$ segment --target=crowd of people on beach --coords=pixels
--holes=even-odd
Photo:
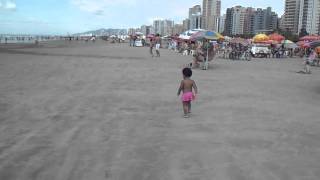
[[[319,66],[320,56],[320,52],[316,52],[314,48],[291,47],[286,47],[285,44],[280,44],[276,45],[272,44],[269,45],[261,44],[266,50],[263,54],[253,55],[252,49],[257,44],[249,43],[245,44],[241,43],[226,42],[212,41],[180,41],[176,39],[172,38],[162,43],[162,47],[173,51],[185,56],[193,55],[193,61],[187,67],[195,68],[201,66],[202,63],[206,61],[212,61],[216,57],[233,60],[244,60],[249,61],[253,58],[278,59],[291,58],[295,58],[299,57],[305,60],[305,66]],[[145,44],[150,46],[150,53],[153,58],[153,50],[155,47],[155,43],[154,39],[151,39]],[[306,68],[305,73],[311,73],[307,67]],[[157,50],[158,53],[158,47]]]
[[[198,41],[180,40],[174,37],[170,38],[162,38],[158,35],[151,38],[143,39],[143,46],[149,46],[149,52],[152,57],[160,57],[160,47],[171,50],[184,56],[193,56],[193,61],[185,65],[186,67],[195,68],[201,67],[203,68],[205,64],[203,63],[208,63],[217,57],[224,59],[237,60],[244,60],[249,61],[253,58],[276,59],[294,58],[299,57],[304,59],[305,67],[303,72],[307,74],[311,73],[310,66],[319,66],[320,52],[316,52],[314,48],[303,48],[298,46],[292,47],[285,44],[268,44],[270,45],[255,43],[242,43],[222,41],[212,41],[208,40],[202,41]],[[141,39],[136,36],[131,36],[129,40],[129,45],[135,48],[136,41]],[[263,53],[259,52],[253,55],[253,50],[255,46],[260,46],[264,49]],[[154,49],[156,53],[154,56]]]
[[[57,37],[45,36],[0,36],[0,44],[17,43],[33,43],[41,41],[47,41],[55,39]]]

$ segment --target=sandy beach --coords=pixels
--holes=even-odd
[[[183,118],[181,102],[176,94],[179,83],[182,78],[181,67],[191,61],[192,56],[183,56],[172,51],[161,49],[161,58],[152,58],[148,53],[148,48],[132,48],[125,44],[111,44],[104,41],[94,43],[57,41],[38,45],[0,45],[0,180],[7,180],[320,180],[320,68],[312,67],[312,75],[295,73],[303,68],[303,59],[254,59],[250,62],[216,59],[207,71],[195,69],[193,78],[197,83],[200,93],[193,105],[192,116],[188,119]]]

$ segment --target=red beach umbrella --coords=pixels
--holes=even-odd
[[[275,41],[280,42],[286,39],[285,38],[285,37],[277,33],[275,33],[270,35],[269,34],[269,39]]]

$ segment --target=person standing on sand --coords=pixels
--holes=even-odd
[[[137,36],[133,36],[133,47],[136,47]]]
[[[161,39],[159,34],[158,33],[155,39],[155,44],[157,57],[160,57],[160,53]]]
[[[130,35],[129,38],[129,45],[131,48],[132,44],[132,40],[133,42],[132,35]]]
[[[316,58],[317,54],[315,51],[316,50],[311,50],[311,52],[308,58],[306,59],[305,64],[305,73],[310,74],[311,74],[310,65],[313,64]]]
[[[195,99],[195,95],[196,94],[198,94],[198,90],[195,81],[189,78],[192,76],[192,70],[189,68],[184,68],[182,71],[183,75],[183,79],[180,84],[177,95],[179,96],[181,94],[181,90],[183,93],[181,99],[182,101],[184,114],[184,118],[189,118],[189,116],[191,113],[191,101]],[[193,89],[195,93],[194,95],[193,91]]]

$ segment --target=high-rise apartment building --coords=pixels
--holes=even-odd
[[[161,24],[162,20],[154,20],[153,23],[153,29],[155,34],[161,34]]]
[[[232,35],[233,18],[233,13],[234,9],[232,8],[227,8],[226,13],[225,26],[224,30],[224,34],[229,36]]]
[[[196,14],[201,13],[201,6],[200,5],[196,5],[191,8],[189,8],[189,20],[193,14]]]
[[[155,34],[159,34],[163,36],[172,35],[174,26],[174,22],[171,20],[154,20],[153,24],[154,32]]]
[[[319,34],[320,32],[320,0],[286,0],[285,3],[285,13],[283,17],[281,26],[283,30],[288,31],[290,31],[295,34],[299,34],[301,32],[305,32],[309,34]]]
[[[226,14],[225,14],[219,18],[219,25],[218,32],[220,33],[224,33],[225,28]]]
[[[300,0],[299,20],[298,32],[304,31],[308,33],[309,34],[319,34],[320,32],[319,30],[320,26],[320,0]]]
[[[189,30],[190,24],[190,20],[189,19],[185,19],[184,21],[183,19],[183,31]]]
[[[250,7],[246,8],[246,10],[244,22],[244,34],[252,35],[255,34],[254,28],[255,12],[256,12],[254,8]]]
[[[145,34],[143,35],[147,35],[151,34],[151,26],[142,25],[141,28],[141,33]]]
[[[202,18],[201,11],[201,7],[200,5],[196,5],[191,8],[189,8],[189,21],[190,21],[188,29],[199,29],[201,28]]]
[[[241,6],[237,6],[232,9],[234,9],[232,17],[233,18],[232,22],[232,35],[239,35],[244,34],[244,25],[246,14],[246,8]]]
[[[221,0],[203,0],[203,4],[202,21],[202,28],[205,29],[211,30],[218,31],[218,27],[217,20],[220,16],[221,12]]]
[[[265,32],[265,33],[269,32],[273,32],[274,30],[278,28],[278,15],[274,12],[273,12],[271,7],[269,7],[265,9],[258,8],[255,13],[254,18],[254,33]]]
[[[173,34],[172,32],[173,35],[180,34],[183,32],[184,32],[183,25],[184,24],[175,24],[173,30]]]
[[[170,20],[164,20],[162,21],[163,25],[161,31],[161,35],[165,36],[169,36],[173,34],[174,25],[174,21]]]
[[[302,0],[285,0],[285,13],[283,17],[283,23],[282,25],[285,31],[290,31],[295,34],[298,34],[299,21],[300,5],[300,1]]]
[[[229,8],[227,9],[225,23],[225,28],[224,33],[227,35],[241,35],[245,34],[249,35],[256,34],[261,32],[265,33],[272,32],[278,28],[278,15],[269,7],[265,9],[260,8],[256,9],[249,7],[235,6],[237,7]]]

